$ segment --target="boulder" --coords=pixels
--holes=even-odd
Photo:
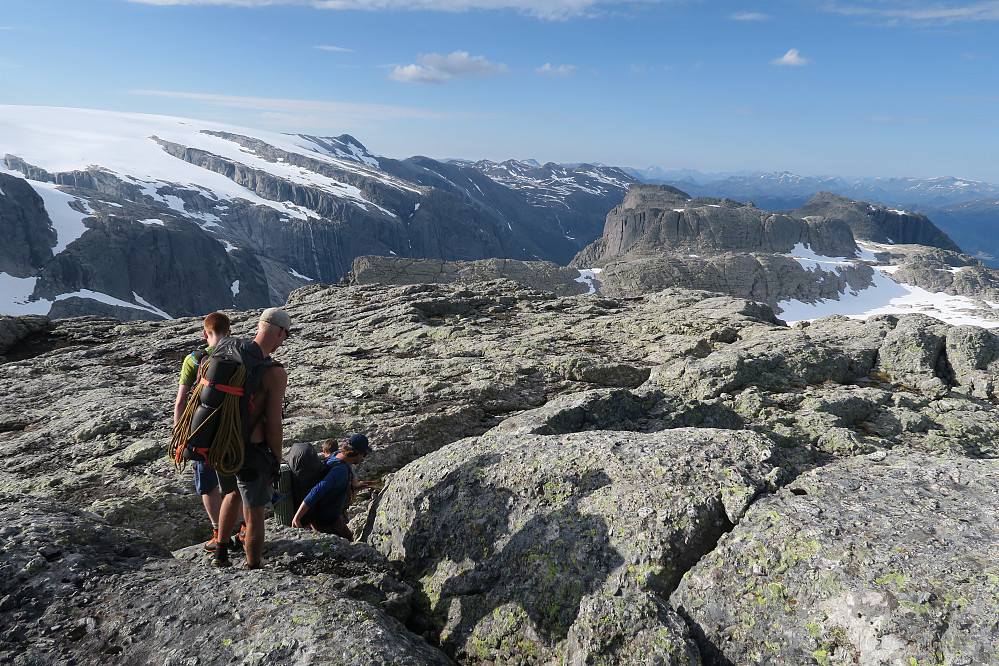
[[[0,492],[0,510],[5,515],[0,534],[4,555],[0,568],[0,647],[6,662],[17,666],[44,663],[104,664],[113,659],[131,663],[288,663],[304,657],[319,662],[366,666],[373,663],[405,665],[454,663],[407,629],[391,613],[408,617],[409,588],[392,577],[392,568],[371,549],[360,545],[349,546],[339,537],[318,538],[288,529],[287,539],[269,541],[265,553],[269,563],[264,570],[212,569],[200,547],[174,556],[139,533],[114,527],[95,515],[62,504]]]
[[[883,451],[866,456],[836,461],[799,477],[786,488],[755,503],[741,522],[720,540],[718,548],[693,568],[669,599],[689,621],[708,663],[817,664],[995,664],[999,639],[999,613],[994,602],[999,572],[994,554],[999,543],[992,509],[999,500],[999,474],[993,461]]]
[[[417,460],[393,475],[378,501],[367,541],[406,570],[408,578],[419,585],[443,648],[464,663],[549,663],[560,654],[585,652],[594,645],[616,646],[600,653],[607,663],[629,664],[637,653],[645,656],[645,663],[698,664],[683,626],[648,595],[669,596],[691,564],[713,549],[715,541],[737,521],[756,496],[772,486],[779,472],[772,459],[773,442],[755,433],[706,429],[678,429],[652,434],[613,432],[510,436],[501,432],[458,442]],[[582,647],[569,646],[569,634],[582,640]],[[640,620],[636,626],[622,620],[630,615]],[[656,631],[647,630],[651,618],[656,618]],[[624,606],[629,599],[637,600],[634,609]]]

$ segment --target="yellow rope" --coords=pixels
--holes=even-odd
[[[180,418],[174,427],[168,453],[178,472],[183,472],[187,464],[187,459],[178,456],[179,450],[183,448],[189,438],[190,425],[195,411],[200,402],[200,394],[203,385],[199,382],[188,397],[188,401]]]
[[[231,394],[226,394],[222,404],[217,411],[219,420],[217,434],[207,455],[208,465],[220,474],[231,475],[243,467],[245,456],[244,444],[242,440],[242,427],[239,406],[239,397]],[[241,365],[236,370],[229,381],[229,385],[235,387],[243,387],[246,374],[246,367]]]
[[[231,476],[243,466],[245,458],[239,402],[239,396],[226,394],[221,405],[200,424],[195,432],[205,426],[213,417],[219,419],[218,429],[207,456],[207,464],[218,473]],[[194,413],[200,403],[200,393],[203,386],[200,382],[191,394],[185,409],[173,430],[169,453],[179,473],[186,468],[187,460],[178,455],[194,433],[189,432]],[[246,375],[246,367],[240,365],[229,380],[229,386],[243,387]],[[201,373],[206,374],[210,359],[206,359]]]

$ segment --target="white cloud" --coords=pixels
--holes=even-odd
[[[741,21],[758,21],[769,20],[771,16],[767,14],[752,12],[739,12],[730,16],[730,19]]]
[[[466,51],[456,51],[448,55],[433,54],[422,54],[417,57],[418,64],[395,67],[389,74],[389,78],[395,81],[426,84],[441,84],[453,78],[463,77],[468,78],[485,78],[510,73],[506,65],[489,63],[483,56],[472,56]]]
[[[550,63],[547,63],[541,67],[534,69],[538,73],[553,78],[568,78],[576,68],[574,65],[561,65],[555,66]]]
[[[922,23],[930,23],[949,24],[958,22],[999,21],[999,0],[989,0],[977,3],[939,2],[928,4],[922,0],[910,0],[900,3],[902,7],[885,8],[860,4],[845,6],[840,6],[833,4],[826,6],[825,11],[848,16],[863,16],[887,20],[891,25],[903,21]]]
[[[355,52],[351,49],[342,47],[327,45],[317,45],[313,48],[320,50],[335,52]]]
[[[796,49],[792,48],[782,57],[771,61],[771,64],[781,66],[802,66],[810,62],[810,59],[801,57],[800,52]]]
[[[540,18],[554,20],[598,14],[601,6],[610,5],[648,3],[657,3],[663,0],[126,0],[130,2],[163,6],[174,5],[223,5],[241,7],[251,7],[290,4],[311,6],[318,9],[379,11],[384,10],[407,10],[457,12],[480,10],[502,10],[511,9]]]

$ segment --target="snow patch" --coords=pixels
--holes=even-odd
[[[36,277],[20,278],[12,276],[4,272],[0,272],[0,314],[16,316],[33,314],[40,315],[48,314],[52,302],[44,300],[28,301],[34,290],[37,279]]]
[[[876,267],[872,286],[859,291],[852,291],[841,295],[839,300],[825,299],[812,304],[799,301],[782,301],[777,304],[783,311],[779,316],[790,325],[799,321],[810,320],[838,313],[857,320],[880,314],[922,313],[953,325],[969,324],[987,328],[999,328],[999,319],[988,319],[975,315],[976,301],[966,297],[929,292],[921,288],[896,282],[889,276],[897,267]],[[999,311],[999,304],[988,303],[990,307]]]
[[[855,265],[844,257],[827,257],[816,253],[808,246],[798,242],[792,249],[788,255],[795,259],[805,270],[812,271],[820,270],[827,272],[838,272],[840,267]]]
[[[53,255],[59,254],[71,243],[81,237],[88,230],[83,220],[88,214],[79,212],[69,205],[74,202],[85,203],[76,197],[67,194],[59,190],[55,184],[29,180],[25,180],[43,200],[43,204],[57,236],[57,243],[52,249]],[[1,171],[15,177],[24,179],[22,173],[0,168]],[[92,214],[88,206],[83,207]]]
[[[599,273],[603,270],[595,267],[591,269],[578,269],[579,277],[575,279],[575,281],[588,285],[589,289],[588,294],[596,294],[596,286],[595,282]]]
[[[133,291],[132,293],[133,299],[145,308],[142,308],[160,315],[166,319],[172,319],[172,317],[167,313],[157,308],[149,303]],[[56,298],[59,300],[60,296]]]

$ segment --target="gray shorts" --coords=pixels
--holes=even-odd
[[[243,467],[232,476],[219,474],[219,484],[223,495],[238,489],[245,508],[253,508],[266,505],[272,499],[272,475],[277,468],[276,460],[273,454],[265,443],[252,443],[245,448],[245,458]]]

